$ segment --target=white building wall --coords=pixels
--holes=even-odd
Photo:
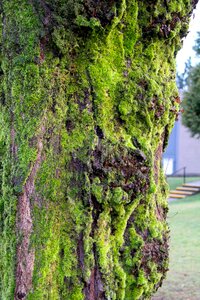
[[[184,126],[181,123],[181,119],[177,122],[180,122],[180,124],[178,130],[177,152],[176,159],[177,157],[177,169],[181,168],[186,167],[186,174],[189,175],[200,175],[200,139],[199,139],[192,137],[188,129]]]

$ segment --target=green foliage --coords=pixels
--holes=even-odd
[[[183,124],[187,127],[188,127],[193,137],[194,136],[200,137],[200,85],[200,65],[198,65],[191,70],[188,76],[189,76],[187,92],[186,90],[184,93],[182,105],[184,109],[184,111],[182,119]]]
[[[191,57],[189,57],[189,58],[185,63],[185,65],[184,72],[180,74],[178,73],[177,72],[176,79],[177,85],[179,89],[180,90],[182,91],[187,86],[188,80],[188,74],[190,71],[192,66],[191,63]]]
[[[196,54],[200,56],[200,32],[197,33],[198,36],[196,40],[196,42],[193,48],[195,50]]]
[[[187,127],[188,127],[190,131],[192,136],[195,136],[200,137],[200,64],[199,62],[196,66],[192,67],[190,67],[188,72],[187,73],[187,81],[186,79],[187,85],[186,90],[184,91],[182,104],[184,111],[182,119],[183,124]],[[194,48],[196,52],[197,56],[198,55],[200,54],[200,34],[199,32],[199,37],[196,42],[196,44]]]

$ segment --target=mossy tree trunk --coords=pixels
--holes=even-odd
[[[180,40],[187,30],[188,18],[196,2],[183,0],[158,1],[120,0],[68,0],[64,1],[42,0],[1,0],[1,74],[0,151],[1,157],[0,168],[1,192],[0,209],[1,213],[0,226],[0,296],[1,300],[20,299],[60,299],[75,300],[114,299],[118,300],[149,299],[162,282],[168,267],[168,228],[166,222],[167,204],[166,200],[167,190],[160,166],[161,156],[171,128],[178,113],[178,95],[175,83],[175,54],[180,46]]]

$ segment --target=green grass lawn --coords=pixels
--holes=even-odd
[[[169,203],[169,208],[168,221],[171,229],[170,252],[170,265],[166,280],[153,298],[153,300],[200,300],[200,194],[186,198],[183,200],[176,200]]]
[[[183,183],[183,178],[181,177],[167,177],[167,181],[169,185],[171,190],[177,189],[176,188],[177,186],[181,186]],[[186,177],[186,183],[197,181],[200,181],[200,177]]]

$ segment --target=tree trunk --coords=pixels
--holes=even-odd
[[[101,300],[106,299],[118,300],[149,299],[161,284],[168,267],[168,228],[166,223],[167,203],[166,199],[167,189],[160,165],[161,157],[171,128],[179,110],[177,89],[175,83],[175,54],[180,46],[180,40],[186,33],[188,20],[196,1],[190,1],[88,0],[29,0],[1,0],[1,75],[0,150],[1,158],[0,169],[1,191],[0,209],[1,213],[0,260],[0,298],[4,300],[33,299]]]

